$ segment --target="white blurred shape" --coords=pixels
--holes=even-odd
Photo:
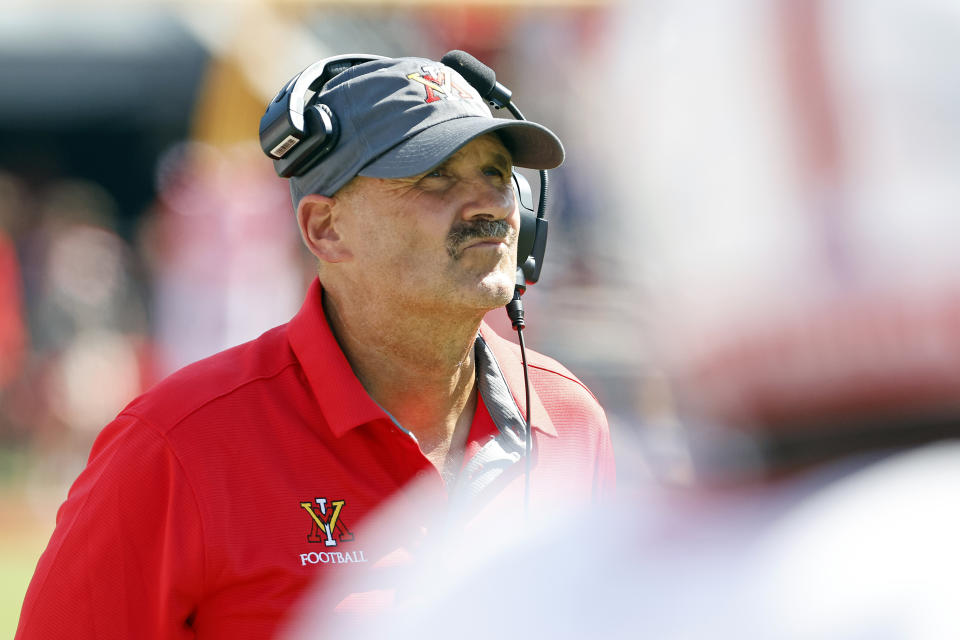
[[[89,434],[97,432],[117,414],[118,410],[132,400],[141,391],[141,378],[135,343],[129,338],[120,334],[102,331],[90,331],[77,334],[57,362],[48,394],[53,411],[62,421],[73,429]]]
[[[951,638],[960,636],[960,619],[955,604],[960,592],[956,578],[960,573],[960,556],[955,552],[960,535],[960,514],[954,506],[960,490],[960,443],[950,442],[895,456],[829,486],[801,502],[769,531],[757,557],[761,578],[759,585],[770,594],[765,603],[786,637],[814,639],[864,637],[927,639]]]

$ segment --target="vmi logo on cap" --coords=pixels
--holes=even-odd
[[[426,91],[425,103],[431,103],[443,99],[457,99],[471,100],[477,97],[468,86],[461,85],[459,81],[454,79],[452,71],[440,65],[422,65],[420,72],[408,73],[407,78],[423,85]]]

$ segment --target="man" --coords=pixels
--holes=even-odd
[[[296,317],[255,340],[186,367],[131,403],[102,433],[58,517],[55,531],[26,596],[17,638],[271,637],[303,590],[314,582],[338,586],[358,570],[408,560],[440,530],[497,519],[496,536],[520,525],[514,511],[530,482],[530,511],[545,510],[557,499],[567,504],[590,503],[613,489],[613,459],[604,414],[590,392],[563,367],[543,356],[529,353],[533,455],[528,478],[524,471],[524,375],[517,349],[482,323],[483,314],[507,303],[513,296],[519,219],[511,178],[513,164],[548,169],[563,161],[560,141],[541,125],[493,118],[477,92],[451,69],[426,59],[404,58],[365,62],[338,74],[310,102],[325,104],[338,121],[339,141],[319,162],[290,180],[303,242],[318,259],[318,275]],[[395,524],[389,549],[374,545],[364,517],[414,480],[425,491],[405,510],[414,522]],[[347,610],[389,603],[389,573],[381,584],[342,594],[337,607]]]

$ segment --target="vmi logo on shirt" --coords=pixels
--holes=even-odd
[[[341,515],[346,502],[344,499],[332,500],[319,496],[312,501],[303,501],[299,503],[310,517],[310,529],[306,540],[311,543],[323,543],[325,547],[335,547],[341,542],[353,541],[354,536]],[[342,551],[331,550],[325,551],[311,551],[299,554],[301,565],[367,563],[363,550]]]
[[[341,512],[345,504],[345,500],[329,500],[318,496],[313,502],[300,502],[300,506],[308,513],[311,519],[311,528],[306,541],[313,543],[323,542],[328,547],[335,547],[340,542],[345,542],[353,540],[354,536],[341,516]]]

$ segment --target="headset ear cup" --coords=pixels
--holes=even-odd
[[[345,70],[357,65],[386,58],[378,55],[360,54],[349,54],[326,58],[311,65],[292,78],[268,105],[260,121],[259,134],[261,149],[273,161],[276,173],[281,177],[288,178],[301,174],[317,162],[336,145],[339,131],[336,118],[326,105],[316,103],[308,106],[310,100],[317,100],[320,91],[329,80]]]
[[[535,229],[533,247],[530,255],[520,269],[523,273],[526,284],[534,284],[538,282],[543,264],[545,252],[548,230],[548,223],[546,219],[539,217],[535,219]]]
[[[515,195],[520,216],[520,227],[518,235],[517,252],[517,264],[518,268],[523,266],[533,250],[536,233],[536,214],[532,206],[532,197],[529,184],[523,175],[514,172],[512,176]]]
[[[515,172],[512,175],[520,219],[517,248],[517,285],[521,287],[536,283],[539,279],[546,247],[547,231],[547,220],[536,215],[533,205],[531,189],[529,183],[523,175]]]
[[[520,227],[518,235],[517,252],[517,267],[522,266],[530,256],[533,249],[536,233],[536,215],[532,212],[519,207],[520,219]]]
[[[326,104],[318,103],[308,108],[304,114],[306,131],[308,137],[316,139],[316,149],[313,153],[324,155],[330,151],[336,144],[339,134],[339,129],[337,120],[332,111]]]
[[[336,117],[327,105],[321,103],[317,103],[308,107],[304,113],[304,137],[302,142],[292,149],[289,155],[280,160],[275,162],[279,175],[286,177],[301,175],[321,161],[336,145],[339,135],[339,128]]]

